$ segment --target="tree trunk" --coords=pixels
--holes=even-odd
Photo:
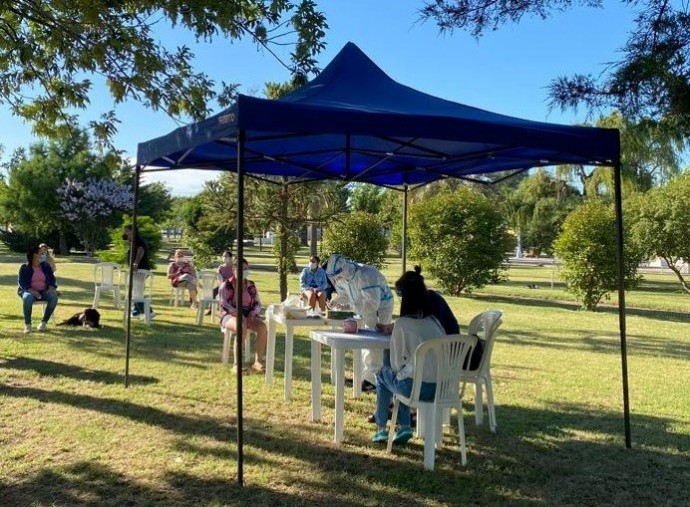
[[[310,256],[317,256],[317,236],[318,228],[317,224],[313,223],[309,226],[310,228]]]
[[[676,263],[677,261],[670,257],[660,256],[667,264],[670,270],[675,274],[679,281],[683,289],[686,293],[690,294],[690,283],[684,279],[683,275],[680,269],[677,268]]]
[[[280,249],[279,250],[280,259],[279,264],[279,273],[280,299],[283,302],[287,297],[288,290],[287,283],[287,268],[286,261],[288,246],[288,231],[286,226],[286,222],[288,217],[288,211],[289,189],[287,185],[283,185],[280,195],[281,205],[280,212],[281,218],[279,226]]]
[[[58,253],[61,255],[68,255],[69,253],[69,249],[67,245],[66,236],[65,232],[63,230],[59,230],[59,238]]]

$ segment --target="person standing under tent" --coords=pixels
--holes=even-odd
[[[391,325],[394,306],[394,298],[386,279],[380,271],[373,266],[357,263],[339,254],[332,254],[328,260],[326,273],[329,277],[339,295],[343,294],[349,299],[354,311],[362,317],[366,328],[373,330],[379,325]],[[381,367],[383,363],[383,352],[379,350],[362,349],[363,367],[362,378],[372,386],[363,385],[364,390],[370,390],[374,383],[376,373]]]
[[[132,267],[133,271],[133,276],[142,276],[136,272],[139,270],[150,270],[151,268],[149,263],[148,246],[146,242],[141,236],[137,230],[133,230],[133,225],[129,224],[124,227],[122,238],[131,246],[132,236],[134,239],[134,261]],[[131,312],[132,317],[141,317],[144,312],[144,302],[135,302]],[[128,249],[126,260],[127,263],[130,263],[132,259],[132,250]],[[156,315],[152,308],[150,309],[152,318]]]

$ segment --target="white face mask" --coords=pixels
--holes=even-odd
[[[232,260],[232,258],[228,256],[224,256],[223,259],[224,263],[229,264]]]
[[[247,280],[251,272],[248,268],[245,268],[243,271],[243,278]]]
[[[311,270],[316,271],[318,267],[318,263],[314,262],[311,262],[310,265]]]

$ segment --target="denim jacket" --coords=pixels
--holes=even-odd
[[[31,286],[31,282],[33,275],[33,268],[29,263],[21,265],[18,276],[18,287],[17,294],[21,297]],[[40,262],[40,266],[45,276],[47,286],[57,288],[56,280],[50,265],[46,262]]]

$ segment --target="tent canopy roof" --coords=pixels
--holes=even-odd
[[[441,99],[415,90],[392,80],[353,43],[348,43],[317,77],[299,89],[276,101],[240,95],[233,106],[203,121],[177,129],[162,137],[138,144],[137,163],[148,168],[204,168],[236,171],[237,167],[237,141],[239,132],[244,130],[244,168],[247,174],[287,176],[298,180],[329,179],[367,182],[384,185],[420,184],[448,177],[464,178],[500,171],[523,170],[532,167],[558,164],[615,165],[619,160],[619,134],[617,130],[552,124],[509,117]]]

